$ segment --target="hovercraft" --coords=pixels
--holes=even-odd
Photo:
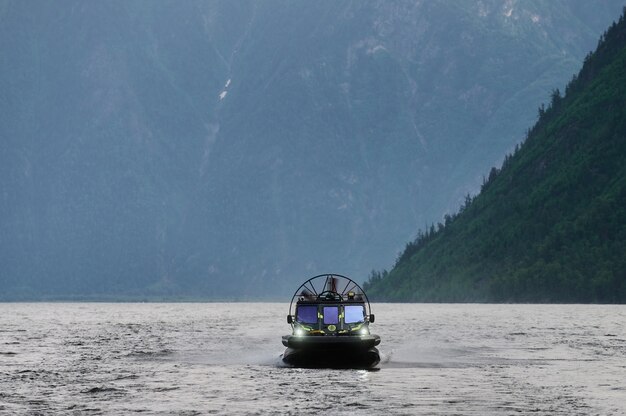
[[[371,312],[369,300],[360,286],[350,278],[335,274],[322,274],[309,279],[296,290],[291,300],[287,322],[292,326],[292,334],[283,336],[282,342],[287,348],[281,358],[287,364],[298,367],[321,368],[367,368],[375,366],[380,360],[379,350],[375,347],[380,343],[380,336],[370,334],[370,324],[374,323],[375,317]]]

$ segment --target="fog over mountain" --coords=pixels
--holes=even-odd
[[[0,299],[184,296],[219,298],[273,297],[289,293],[305,276],[333,271],[364,280],[369,269],[387,267],[418,229],[456,210],[466,193],[478,191],[483,175],[520,141],[536,118],[538,104],[548,101],[547,91],[565,86],[608,25],[620,15],[624,1],[553,0],[549,1],[250,1],[0,1]]]

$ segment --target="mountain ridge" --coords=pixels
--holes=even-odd
[[[626,235],[626,170],[623,166],[626,149],[626,96],[624,68],[626,64],[626,22],[623,15],[602,36],[596,51],[586,57],[583,67],[568,85],[564,97],[554,89],[549,107],[540,106],[538,122],[529,130],[527,139],[515,153],[506,157],[501,169],[492,168],[478,196],[468,198],[458,214],[446,218],[445,223],[420,234],[399,257],[391,272],[373,273],[367,285],[373,298],[388,300],[449,301],[581,302],[626,303],[625,249],[623,242]]]

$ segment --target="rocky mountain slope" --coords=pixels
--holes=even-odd
[[[467,200],[458,215],[447,217],[444,224],[430,230],[408,245],[389,274],[373,274],[369,284],[372,297],[389,300],[468,301],[587,302],[620,303],[626,302],[626,134],[626,21],[624,16],[605,33],[595,53],[587,57],[580,73],[567,87],[565,96],[554,90],[549,107],[540,109],[540,118],[519,150],[505,159],[502,169],[492,169],[478,196]]]

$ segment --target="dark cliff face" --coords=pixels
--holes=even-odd
[[[603,2],[591,8],[587,2],[478,2],[455,4],[444,2],[185,2],[4,2],[0,2],[0,131],[2,151],[0,155],[0,278],[8,296],[127,294],[237,296],[288,292],[303,275],[335,271],[357,276],[388,262],[416,229],[457,206],[460,198],[479,184],[482,173],[520,140],[550,88],[564,85],[607,24],[620,13],[620,1]]]

